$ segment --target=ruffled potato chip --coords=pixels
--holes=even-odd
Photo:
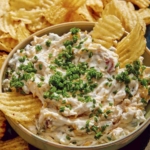
[[[92,14],[89,10],[86,5],[83,5],[83,6],[79,8],[79,9],[74,12],[70,14],[69,19],[69,21],[85,21],[96,22],[96,20]]]
[[[24,23],[23,22],[19,22],[18,25],[16,33],[17,33],[17,38],[20,43],[22,41],[29,36],[31,34],[29,30],[28,31]]]
[[[113,41],[118,40],[123,36],[125,30],[124,29],[121,22],[116,16],[112,15],[107,15],[109,16],[104,16],[98,20],[98,23],[96,23],[91,34],[94,40],[95,39],[99,39],[108,43],[111,43],[106,45],[108,49],[108,45],[114,46],[110,44],[113,44]],[[105,45],[104,43],[104,45],[102,44],[104,47]]]
[[[2,52],[1,54],[0,52],[0,70],[4,62],[8,55],[7,54]]]
[[[5,15],[4,17],[0,18],[0,31],[4,32],[5,33],[9,33],[12,38],[16,39],[17,38],[16,29],[15,30],[16,27],[12,20],[9,18],[9,15]]]
[[[31,95],[23,95],[18,93],[12,92],[8,92],[10,93],[0,93],[0,110],[6,115],[14,120],[19,122],[21,123],[33,121],[35,117],[39,112],[42,106],[42,105],[39,99],[37,98],[35,98]]]
[[[140,9],[138,12],[140,16],[148,26],[150,23],[150,9],[148,8],[144,9]]]
[[[141,25],[139,24],[141,23],[137,23],[137,24],[131,32],[124,38],[118,43],[117,47],[117,51],[116,51],[119,56],[120,67],[125,67],[125,65],[131,63],[136,60],[139,59],[139,58],[144,52],[146,48],[146,39],[145,39],[143,30]]]
[[[44,16],[40,16],[42,17],[38,17],[30,24],[28,24],[26,25],[28,30],[32,32],[30,33],[33,33],[37,31],[45,28],[50,26],[51,24],[46,20]]]
[[[9,0],[1,0],[0,3],[0,17],[4,16],[7,11],[9,11],[10,7],[9,2]]]
[[[35,20],[40,17],[44,14],[44,11],[38,8],[37,9],[27,10],[24,8],[21,9],[12,11],[9,12],[9,14],[11,18],[11,20],[17,21],[21,21],[25,23],[26,24],[32,24],[34,21]]]
[[[71,9],[73,11],[77,10],[77,9],[86,3],[86,0],[69,0],[65,1],[67,0],[62,0],[62,6],[68,9]]]
[[[51,6],[51,9],[47,10],[44,14],[45,18],[49,23],[53,25],[53,24],[57,24],[65,22],[69,14],[68,15],[69,10],[68,9],[63,7],[60,5],[55,5]]]
[[[129,7],[127,2],[125,1],[112,0],[111,2],[107,4],[103,11],[102,16],[109,15],[114,15],[120,19],[126,31],[129,32],[132,30],[139,20],[139,18],[137,14],[136,14],[134,10]],[[142,24],[144,32],[146,29],[146,27]],[[142,21],[140,22],[142,23]]]
[[[9,34],[2,34],[4,35],[0,36],[0,50],[3,50],[7,52],[11,52],[12,49],[19,43],[18,40],[16,40],[12,38],[11,38]],[[9,36],[4,36],[7,35]]]
[[[25,8],[23,9],[30,10],[36,8],[37,6],[41,6],[40,2],[42,1],[38,0],[31,0],[33,1],[29,0],[9,0],[10,6],[12,11],[13,10],[19,10],[21,8]]]
[[[100,16],[99,14],[102,13],[104,5],[103,7],[103,3],[102,0],[87,0],[86,2],[86,6],[92,9],[94,12],[95,13]]]
[[[22,139],[22,138],[18,136],[17,138],[16,136],[16,138],[5,141],[0,141],[0,149],[3,150],[29,150],[29,147],[27,142]]]
[[[150,1],[148,0],[127,0],[129,1],[136,5],[140,8],[146,8],[150,5]]]

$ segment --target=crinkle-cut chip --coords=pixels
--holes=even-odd
[[[137,24],[129,34],[118,43],[117,48],[116,46],[117,51],[116,51],[119,56],[120,67],[124,67],[126,64],[131,63],[136,60],[144,53],[146,46],[146,39],[145,39],[143,30],[141,25],[139,24],[141,23],[137,23]]]
[[[5,33],[9,33],[10,34],[12,38],[16,39],[17,36],[15,28],[16,28],[15,24],[13,22],[9,17],[9,15],[5,15],[5,16],[0,18],[0,31],[1,31]]]
[[[8,55],[6,53],[2,54],[0,52],[0,70],[4,62]]]
[[[127,0],[129,1],[136,5],[140,8],[146,8],[150,5],[150,1],[148,0]]]
[[[123,26],[127,32],[130,32],[132,30],[139,20],[136,12],[129,7],[126,1],[124,1],[112,0],[111,2],[107,4],[102,13],[102,16],[109,15],[114,15],[120,19],[123,24]],[[143,29],[144,30],[145,30],[144,26]]]
[[[43,16],[45,10],[40,9],[40,8],[29,10],[27,10],[23,8],[20,8],[22,9],[11,11],[10,10],[9,14],[12,20],[17,21],[21,21],[25,23],[26,24],[30,24],[36,19],[34,18],[38,18],[42,16]]]
[[[86,3],[86,0],[69,0],[65,1],[67,0],[62,0],[62,6],[68,9],[71,9],[72,11],[76,10]]]
[[[26,26],[23,22],[19,22],[18,25],[16,32],[17,32],[17,38],[20,43],[22,41],[29,36],[30,34],[29,30],[27,30]]]
[[[112,0],[102,0],[104,7]]]
[[[0,17],[1,17],[8,11],[10,7],[9,4],[9,0],[1,0],[0,3]]]
[[[103,10],[103,4],[102,0],[87,0],[86,2],[86,6],[92,9],[96,14],[100,14]]]
[[[4,136],[6,129],[6,121],[5,123],[6,119],[4,115],[3,112],[0,111],[0,139]]]
[[[0,50],[5,50],[3,51],[9,52],[19,43],[18,40],[12,39],[14,38],[9,37],[3,38],[1,35],[0,40]]]
[[[104,40],[98,39],[93,39],[93,42],[96,43],[100,44],[105,47],[108,48],[109,48],[114,45],[113,40],[112,42],[108,41],[110,42]]]
[[[133,3],[129,2],[127,2],[128,7],[132,10],[135,10],[135,5],[134,7]]]
[[[34,120],[36,115],[39,113],[42,106],[41,102],[40,101],[37,97],[33,97],[32,95],[22,95],[18,93],[14,92],[11,92],[7,93],[0,93],[0,110],[7,116],[11,118],[16,121],[20,122],[29,122]]]
[[[138,12],[136,11],[137,18],[137,22],[139,22],[142,27],[142,29],[145,35],[146,31],[146,23],[145,22]]]
[[[68,9],[63,7],[60,5],[53,5],[49,10],[45,11],[44,15],[46,20],[51,24],[54,25],[52,24],[57,24],[65,22],[69,14],[69,10]]]
[[[150,24],[150,9],[148,8],[144,9],[140,9],[138,12],[140,16],[144,21],[147,25]]]
[[[95,25],[92,32],[91,31],[92,38],[96,39],[100,39],[107,42],[112,43],[114,42],[112,41],[119,40],[123,35],[125,30],[124,29],[121,22],[116,16],[112,15],[107,15],[109,16],[103,16],[103,18],[100,18],[96,24]]]
[[[42,6],[40,7],[47,9],[49,9],[52,5],[56,5],[60,3],[60,0],[51,0],[53,1],[49,0],[41,0],[41,2],[40,2]]]
[[[25,140],[18,136],[19,137],[14,138],[9,140],[3,141],[0,142],[0,149],[3,150],[29,150],[29,146],[27,142]]]
[[[86,21],[95,22],[96,20],[92,15],[92,14],[88,9],[86,6],[87,5],[84,5],[82,6],[76,11],[72,13],[71,14],[69,20],[70,21]]]
[[[45,28],[50,26],[51,24],[45,19],[46,18],[42,16],[40,17],[35,18],[31,24],[27,24],[27,29],[33,33],[37,31]]]
[[[26,10],[30,10],[36,8],[37,6],[41,6],[40,1],[42,0],[9,0],[10,6],[12,11],[13,10],[19,10],[21,8],[25,8]]]

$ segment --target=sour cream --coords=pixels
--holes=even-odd
[[[14,87],[22,91],[26,94],[30,94],[31,93],[39,98],[43,105],[40,112],[35,121],[35,124],[26,126],[29,130],[48,140],[54,140],[55,142],[67,145],[73,145],[82,146],[95,145],[119,139],[129,134],[145,121],[144,110],[145,105],[148,101],[148,94],[142,95],[140,89],[143,88],[148,91],[149,86],[144,84],[144,83],[148,77],[147,72],[143,72],[139,69],[141,81],[134,73],[129,71],[130,68],[119,68],[118,56],[115,52],[115,48],[108,49],[99,44],[94,43],[90,34],[86,32],[82,32],[75,28],[74,27],[71,31],[61,36],[53,33],[40,37],[35,36],[32,42],[23,49],[17,51],[9,61],[7,73],[8,78],[4,79],[3,86],[4,92]],[[138,65],[142,68],[142,62],[138,61],[129,67],[134,67],[134,65]]]

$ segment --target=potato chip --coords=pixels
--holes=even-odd
[[[125,1],[112,0],[110,3],[108,3],[104,9],[103,14],[102,12],[102,16],[109,15],[114,15],[118,17],[121,21],[123,23],[123,27],[124,27],[126,31],[130,32],[132,30],[139,20],[139,18],[135,12],[134,10],[133,10],[129,7],[127,2]],[[145,25],[144,27],[142,23],[143,29],[145,32]]]
[[[112,0],[102,0],[104,7]]]
[[[86,0],[69,0],[65,1],[67,0],[62,0],[62,4],[63,2],[62,6],[68,9],[71,9],[72,11],[76,10],[80,7],[86,3]]]
[[[147,25],[150,24],[150,9],[148,8],[144,9],[140,9],[138,12],[140,16],[144,21]]]
[[[17,33],[17,38],[20,43],[22,41],[29,36],[30,34],[29,29],[28,31],[24,23],[23,22],[19,22],[18,25],[16,33]]]
[[[131,63],[136,60],[144,53],[146,46],[146,39],[144,37],[144,33],[141,25],[139,24],[141,23],[137,23],[137,24],[131,32],[124,38],[118,43],[117,47],[117,51],[116,51],[119,56],[120,67],[124,67],[126,64]]]
[[[45,10],[38,9],[40,8],[30,10],[30,11],[23,8],[22,9],[16,10],[15,11],[11,11],[10,10],[9,15],[11,19],[11,20],[19,22],[17,21],[21,21],[25,23],[26,24],[32,24],[30,23],[34,22],[35,19],[41,17],[43,15],[44,11]]]
[[[9,33],[10,34],[12,38],[16,39],[17,36],[15,28],[15,24],[11,21],[13,20],[10,20],[9,15],[5,15],[4,17],[0,18],[0,31],[4,32],[5,33]]]
[[[124,33],[124,29],[121,22],[116,16],[112,15],[107,15],[109,16],[104,16],[98,20],[98,23],[96,23],[91,34],[94,40],[95,39],[99,39],[109,43],[113,43],[113,41],[118,40],[122,37]]]
[[[132,10],[135,10],[135,8],[133,4],[134,3],[128,2],[127,3],[128,7]]]
[[[100,44],[105,47],[108,48],[109,48],[114,45],[115,45],[112,40],[112,43],[110,40],[109,42],[104,40],[98,39],[93,39],[93,42],[96,43]]]
[[[67,8],[65,8],[60,5],[54,5],[50,7],[52,8],[48,10],[44,13],[45,18],[49,23],[53,25],[53,24],[57,24],[65,22],[65,21],[67,18],[69,10],[68,12]]]
[[[18,93],[12,92],[8,92],[10,93],[0,93],[0,110],[2,110],[5,114],[6,115],[14,120],[18,121],[19,122],[28,122],[34,120],[35,116],[36,115],[38,114],[42,106],[42,105],[39,99],[37,98],[35,98],[31,95],[22,95]]]
[[[4,136],[6,128],[6,121],[5,123],[6,119],[3,113],[0,111],[0,139]]]
[[[96,21],[94,17],[93,17],[91,13],[86,6],[87,5],[84,5],[81,7],[76,11],[70,14],[69,19],[69,21],[86,21],[95,22]]]
[[[127,0],[129,1],[136,5],[140,8],[147,8],[149,6],[150,2],[149,0]]]
[[[8,11],[10,7],[9,4],[9,0],[2,0],[4,1],[1,0],[0,3],[0,17],[1,17]]]
[[[4,53],[2,54],[0,54],[0,70],[4,62],[8,55]]]
[[[100,14],[103,10],[103,4],[102,0],[87,0],[86,2],[86,6],[90,8],[95,12],[93,13]]]
[[[38,6],[40,6],[40,0],[31,0],[33,1],[29,0],[9,0],[10,6],[12,11],[13,10],[19,10],[21,8],[25,8],[26,10],[30,10],[36,8]]]
[[[16,138],[5,141],[1,141],[0,144],[0,149],[3,150],[29,150],[29,147],[27,142],[22,139],[22,138],[18,136],[17,138],[16,136]]]
[[[0,37],[0,50],[5,50],[3,51],[9,52],[18,44],[18,40],[16,40],[12,38],[11,37],[8,33],[3,33]]]
[[[33,33],[37,31],[45,28],[50,26],[51,24],[45,19],[46,18],[42,16],[40,17],[35,18],[33,22],[31,24],[27,24],[27,28],[30,32],[31,30],[31,33]]]

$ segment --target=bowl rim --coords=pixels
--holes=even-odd
[[[9,121],[11,121],[23,131],[24,133],[37,139],[44,143],[50,145],[48,146],[53,146],[58,148],[62,148],[83,149],[100,148],[104,148],[115,145],[119,144],[120,142],[124,143],[124,141],[128,141],[128,138],[131,138],[134,134],[135,136],[136,137],[132,139],[134,140],[139,134],[138,133],[138,132],[142,133],[142,132],[150,123],[150,117],[146,119],[147,120],[143,123],[135,130],[128,135],[120,139],[113,141],[111,141],[107,143],[97,145],[87,146],[79,146],[65,145],[53,142],[54,141],[47,140],[33,133],[29,130],[26,128],[21,124],[15,121],[7,116],[5,117],[8,118]],[[8,61],[12,56],[14,52],[15,52],[24,45],[27,43],[31,42],[34,36],[41,36],[47,33],[47,34],[53,30],[57,29],[58,28],[74,26],[78,26],[78,25],[83,27],[84,29],[84,26],[88,26],[91,28],[93,28],[95,23],[93,22],[81,21],[77,21],[75,22],[71,22],[63,23],[51,26],[36,32],[21,42],[10,52],[8,56],[4,62],[0,71],[0,93],[2,93],[2,82],[4,74],[5,68],[7,67]],[[150,51],[149,54],[150,56]],[[30,144],[32,144],[31,142]]]

